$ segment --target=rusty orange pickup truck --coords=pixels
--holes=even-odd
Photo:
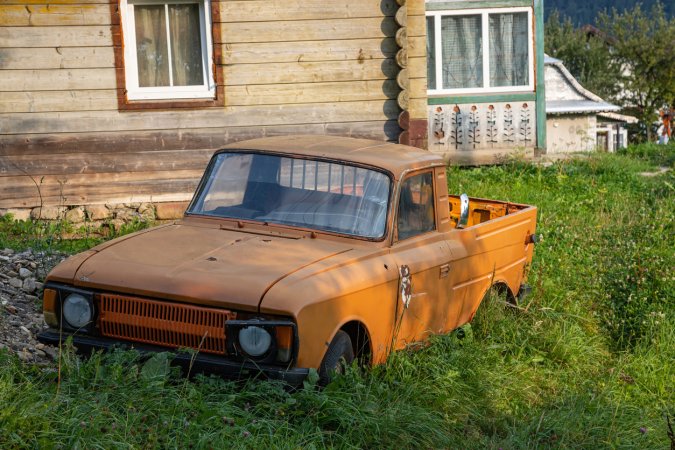
[[[535,243],[536,207],[514,203],[448,195],[445,161],[433,153],[403,145],[340,137],[314,136],[286,136],[258,139],[229,145],[214,154],[183,219],[109,241],[66,260],[48,274],[44,291],[44,317],[50,328],[39,336],[43,343],[58,344],[70,335],[76,348],[87,351],[121,345],[145,351],[176,351],[174,361],[233,376],[262,374],[294,384],[302,383],[311,368],[317,369],[323,383],[354,358],[366,364],[384,363],[390,352],[438,333],[446,333],[472,320],[486,292],[497,285],[515,299],[522,290]],[[197,353],[175,350],[192,347]]]

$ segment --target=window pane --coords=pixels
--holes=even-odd
[[[205,182],[189,212],[220,217],[248,219],[264,223],[282,224],[372,238],[383,237],[385,230],[390,187],[391,182],[388,176],[377,171],[349,166],[337,163],[329,163],[259,154],[220,153],[205,175]]]
[[[173,77],[173,86],[204,85],[203,70],[203,55],[201,43],[201,34],[198,4],[178,4],[169,6],[169,22],[171,37],[171,50]]]
[[[139,87],[169,86],[170,82],[169,77],[168,51],[166,29],[165,7],[161,5],[135,5],[134,10],[138,74]]]
[[[203,211],[218,211],[218,208],[224,208],[234,206],[241,205],[244,199],[245,190],[249,177],[253,155],[249,154],[235,154],[217,160],[215,165],[207,180],[207,186],[205,190],[205,195],[200,200]]]
[[[489,15],[489,24],[490,86],[525,86],[529,84],[528,56],[529,47],[528,42],[528,15],[526,11],[521,13],[493,14]]]
[[[436,89],[436,71],[435,48],[435,38],[434,17],[426,17],[427,27],[427,71],[428,89]]]
[[[482,23],[480,14],[472,16],[447,16],[441,18],[442,40],[443,88],[448,89],[483,87],[482,45],[481,41],[482,31]]]
[[[398,216],[398,239],[401,240],[427,232],[435,229],[434,197],[433,188],[433,176],[431,172],[421,174],[411,177],[404,181],[401,186]]]

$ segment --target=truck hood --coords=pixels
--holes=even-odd
[[[123,239],[110,245],[104,244],[79,265],[74,274],[72,283],[77,286],[141,296],[170,299],[198,304],[256,311],[264,295],[277,281],[302,268],[351,250],[348,243],[326,241],[307,237],[255,234],[229,229],[188,225],[182,223],[158,228]]]

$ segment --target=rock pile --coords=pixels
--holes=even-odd
[[[10,249],[0,250],[0,349],[7,348],[17,353],[23,361],[28,362],[45,363],[56,358],[57,352],[53,347],[43,345],[37,341],[37,334],[46,328],[42,315],[41,296],[44,278],[51,268],[68,256],[63,254],[46,254],[31,251],[17,252]]]

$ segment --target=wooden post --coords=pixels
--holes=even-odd
[[[401,27],[397,33],[396,40],[401,49],[396,56],[397,63],[402,69],[397,78],[397,82],[402,90],[398,97],[398,102],[403,111],[399,119],[399,124],[403,130],[399,138],[400,143],[426,149],[428,145],[427,92],[427,72],[425,0],[397,0],[401,7],[396,15],[397,22]]]

